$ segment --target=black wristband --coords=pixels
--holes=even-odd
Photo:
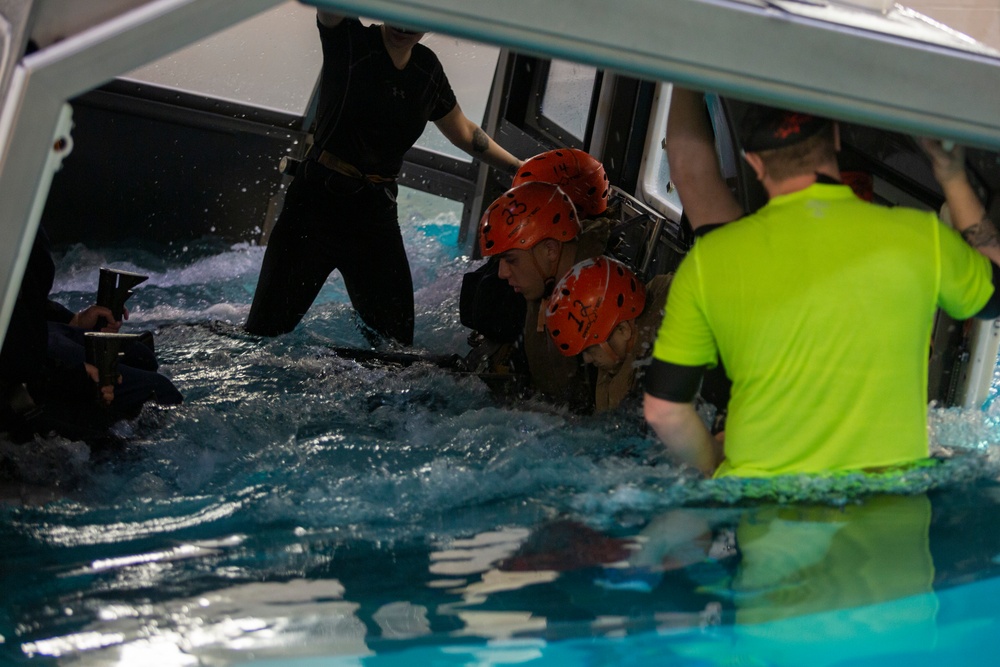
[[[645,392],[657,398],[673,402],[684,403],[692,401],[697,394],[706,370],[706,366],[686,366],[669,363],[654,358],[646,372],[644,379]]]

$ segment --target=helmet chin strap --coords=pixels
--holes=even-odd
[[[612,359],[616,367],[623,363],[623,357],[618,355],[609,344],[610,336],[609,339],[599,344],[600,348]],[[634,347],[636,336],[632,334],[626,342],[625,353],[626,356],[631,353]],[[613,337],[621,324],[620,322],[612,331],[611,337],[612,335]]]
[[[563,248],[563,244],[559,243],[558,247],[557,254],[552,275],[544,278],[544,286],[542,298],[547,300],[551,295],[557,282],[555,274],[558,270],[561,260]],[[545,276],[545,272],[532,251],[531,255],[540,276]]]
[[[634,347],[637,337],[636,332],[637,334],[636,325],[633,320],[632,325],[632,333],[626,343],[626,356],[631,353]]]
[[[607,341],[603,341],[598,346],[612,359],[615,366],[617,366],[622,363],[622,359],[613,349]]]

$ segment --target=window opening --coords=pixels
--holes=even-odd
[[[488,98],[493,81],[500,50],[498,47],[464,40],[449,36],[430,33],[423,38],[422,42],[434,51],[443,65],[446,74],[465,115],[481,126],[484,122]],[[471,156],[454,146],[444,137],[433,123],[428,123],[427,127],[416,144],[420,148],[444,154],[466,162],[471,162]]]
[[[315,21],[315,9],[293,1],[289,1],[126,74],[122,78],[229,101],[291,113],[301,116],[305,114],[321,67],[322,56]]]
[[[535,90],[527,117],[527,123],[551,143],[584,149],[593,125],[593,104],[595,91],[600,81],[600,72],[592,67],[576,63],[555,60],[540,62],[534,86]]]
[[[670,218],[678,220],[682,212],[682,206],[675,187],[672,182],[665,147],[666,130],[668,118],[671,84],[661,83],[657,87],[652,113],[652,119],[640,181],[643,198],[646,203]],[[722,100],[716,94],[705,94],[706,104],[715,136],[716,151],[719,158],[722,174],[731,188],[735,190],[739,171],[739,163]]]
[[[315,19],[316,9],[292,0],[127,74],[120,78],[205,96],[305,116],[323,61]],[[465,114],[479,124],[483,122],[488,97],[500,49],[494,46],[471,42],[446,35],[430,33],[421,41],[438,55]],[[415,146],[470,162],[471,156],[452,146],[431,122]],[[361,19],[367,25],[373,22],[368,19]]]

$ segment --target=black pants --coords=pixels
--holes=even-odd
[[[120,417],[134,415],[145,402],[152,400],[159,404],[174,405],[181,404],[184,398],[168,378],[156,372],[158,364],[152,351],[140,343],[136,342],[125,347],[117,369],[123,381],[114,390],[115,397],[111,406],[112,412]],[[82,330],[56,323],[49,323],[47,356],[55,368],[80,368],[86,359],[86,350]],[[54,377],[46,392],[51,401],[74,404],[79,403],[90,409],[96,402],[96,388],[88,381],[80,385]]]
[[[313,162],[306,162],[289,187],[283,208],[269,239],[252,305],[245,328],[249,333],[271,336],[291,332],[311,306],[330,273],[335,269],[340,271],[353,306],[364,323],[379,335],[392,338],[406,345],[413,343],[414,307],[412,278],[397,219],[396,185],[373,184],[341,175]]]

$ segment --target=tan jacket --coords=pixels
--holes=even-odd
[[[635,343],[624,359],[621,367],[616,374],[599,369],[595,389],[595,411],[600,412],[617,408],[638,387],[642,374],[638,370],[649,362],[652,346],[663,318],[665,304],[673,274],[657,275],[647,283],[646,306],[640,315],[636,318],[637,332]]]
[[[590,405],[593,394],[586,370],[578,357],[564,357],[556,348],[544,327],[544,313],[540,311],[543,300],[527,301],[527,309],[524,332],[524,348],[531,380],[531,387],[542,394],[547,399],[560,404],[566,403],[578,407]],[[603,218],[583,220],[583,227],[575,253],[574,264],[604,253],[610,234],[611,219]]]

